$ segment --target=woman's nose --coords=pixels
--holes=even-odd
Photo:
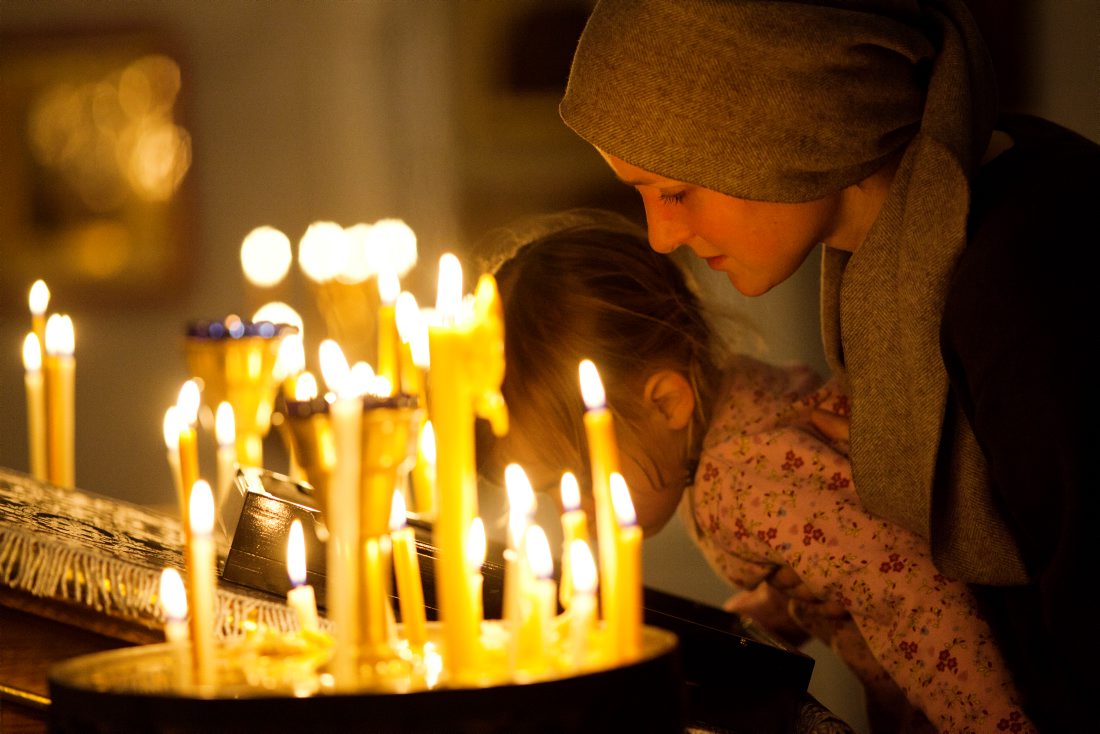
[[[687,229],[677,216],[662,212],[656,211],[657,207],[650,205],[647,201],[646,210],[648,236],[651,248],[657,252],[664,254],[670,254],[689,240]]]

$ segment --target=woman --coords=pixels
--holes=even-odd
[[[1100,718],[1087,700],[1100,686],[1095,664],[1100,649],[1089,629],[1100,608],[1076,592],[1093,573],[1090,534],[1099,512],[1085,467],[1098,442],[1089,422],[1085,335],[1094,332],[1085,253],[1072,245],[1091,228],[1090,210],[1100,199],[1100,147],[1042,119],[997,116],[991,67],[977,28],[960,0],[818,0],[814,2],[706,2],[702,0],[601,0],[579,42],[561,112],[564,121],[599,151],[619,178],[638,189],[645,205],[652,247],[666,252],[685,244],[747,295],[760,295],[788,277],[823,242],[822,325],[827,359],[851,398],[850,433],[854,480],[865,508],[927,539],[939,570],[970,583],[996,633],[1033,720],[1045,731],[1100,731]]]

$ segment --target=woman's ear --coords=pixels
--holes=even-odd
[[[687,427],[691,422],[695,406],[695,395],[689,380],[681,372],[670,369],[662,369],[652,374],[646,381],[643,394],[645,406],[657,409],[663,417],[667,428],[677,430]]]

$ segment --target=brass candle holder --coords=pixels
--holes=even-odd
[[[328,403],[322,396],[306,400],[289,400],[281,393],[276,399],[273,420],[285,445],[294,465],[300,470],[303,479],[313,488],[315,501],[322,511],[327,510],[328,489],[335,461],[335,447],[332,429],[328,414]]]
[[[263,466],[262,443],[269,430],[277,386],[274,370],[279,348],[283,338],[298,331],[294,325],[265,322],[246,322],[233,315],[221,321],[194,322],[189,326],[185,341],[186,360],[191,374],[202,380],[202,403],[213,411],[224,400],[233,407],[236,430],[237,461],[242,465],[258,467]]]

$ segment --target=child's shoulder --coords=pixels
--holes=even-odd
[[[794,421],[797,414],[804,411],[804,401],[823,385],[823,380],[812,368],[801,364],[783,365],[765,362],[747,355],[737,354],[726,363],[721,387],[708,427],[708,434],[725,436],[761,432]]]

